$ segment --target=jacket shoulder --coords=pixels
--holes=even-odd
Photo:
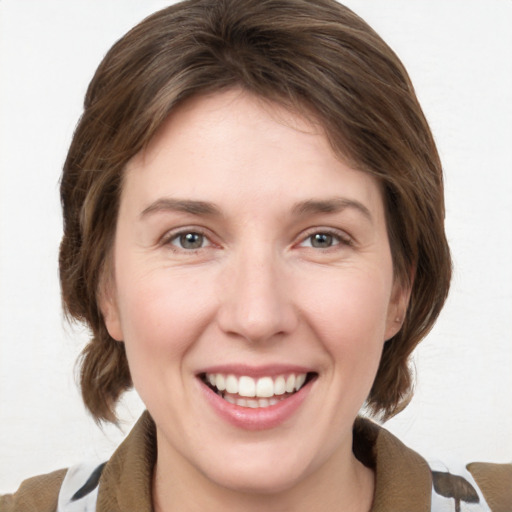
[[[489,506],[493,512],[508,512],[512,510],[512,464],[503,464],[483,462],[474,462],[467,465],[468,472],[470,472],[480,488]]]
[[[66,468],[46,474],[30,478],[22,482],[19,488],[15,493],[0,496],[0,512],[23,512],[27,511],[50,512],[55,512],[57,508],[58,497],[61,485],[67,471]]]

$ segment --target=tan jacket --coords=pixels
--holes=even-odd
[[[372,512],[431,512],[432,473],[426,461],[414,451],[408,448],[389,432],[367,420],[357,419],[354,429],[354,452],[361,461],[376,470],[376,486]],[[151,487],[152,471],[156,456],[155,426],[149,414],[145,412],[132,431],[106,464],[100,478],[96,512],[152,512]],[[63,469],[49,474],[31,478],[23,482],[16,493],[0,497],[0,512],[55,512],[57,508],[57,497],[67,470]],[[512,512],[512,464],[471,463],[467,468],[480,488],[492,512]]]

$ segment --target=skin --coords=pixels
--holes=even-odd
[[[157,424],[158,457],[153,486],[155,510],[295,510],[370,510],[374,486],[374,474],[355,459],[351,450],[353,422],[371,387],[384,342],[398,332],[408,295],[395,281],[380,188],[374,177],[351,168],[334,154],[320,126],[282,108],[237,89],[191,99],[175,110],[145,150],[134,157],[126,169],[114,246],[114,279],[101,304],[109,333],[125,345],[134,385]],[[285,421],[274,428],[252,431],[234,426],[222,419],[204,398],[197,372],[204,368],[225,364],[257,366],[281,364],[305,367],[317,375],[300,407]],[[216,214],[180,208],[168,200],[208,202],[215,206]],[[181,235],[195,232],[196,249],[184,245]],[[330,201],[331,208],[318,208],[320,201]]]

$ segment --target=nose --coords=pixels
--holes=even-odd
[[[234,258],[235,260],[223,274],[221,286],[221,302],[218,312],[218,324],[223,332],[240,337],[251,342],[263,342],[281,337],[294,331],[298,322],[298,313],[293,301],[292,284],[283,263],[278,261],[270,255],[261,251],[257,254],[247,251]]]

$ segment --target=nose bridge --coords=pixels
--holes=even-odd
[[[249,341],[264,341],[277,335],[289,332],[293,329],[296,323],[296,315],[289,291],[289,285],[283,263],[270,247],[259,244],[253,244],[235,254],[221,284],[223,290],[222,294],[223,298],[219,313],[219,320],[221,327],[225,332],[238,335]]]

